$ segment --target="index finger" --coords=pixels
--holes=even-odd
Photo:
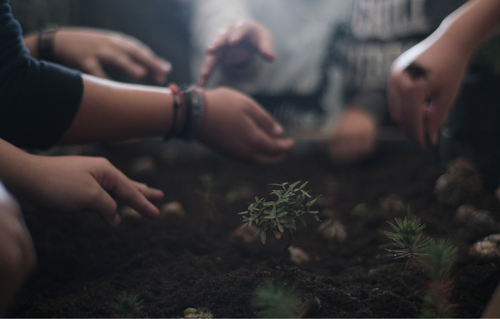
[[[213,53],[215,54],[208,53],[205,58],[198,83],[199,86],[204,87],[206,84],[213,70],[217,64],[219,60],[220,54],[218,53]]]

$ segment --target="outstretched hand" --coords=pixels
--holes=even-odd
[[[237,21],[220,30],[216,38],[209,46],[206,51],[206,55],[198,84],[204,87],[215,67],[219,65],[223,68],[230,72],[232,68],[242,69],[249,66],[257,54],[265,60],[269,62],[275,60],[272,35],[265,27],[255,22],[249,21]]]
[[[206,103],[205,114],[198,133],[198,139],[215,150],[234,158],[253,161],[263,164],[277,163],[283,160],[294,145],[294,140],[279,138],[284,129],[263,109],[252,99],[240,93],[228,88],[219,88],[206,92]]]
[[[58,62],[64,65],[78,69],[86,73],[103,78],[108,78],[103,69],[104,65],[112,66],[120,69],[131,76],[137,79],[141,79],[150,74],[151,76],[158,85],[165,84],[167,75],[171,72],[171,65],[157,56],[145,45],[133,37],[118,33],[93,29],[77,28],[61,28],[56,32],[54,40],[54,53]]]
[[[422,42],[401,55],[393,64],[389,84],[389,100],[391,115],[394,121],[398,123],[422,148],[426,148],[430,144],[434,145],[438,143],[439,131],[456,97],[469,60],[469,54],[458,47],[452,42],[442,41],[435,41],[431,38]]]
[[[157,201],[163,198],[163,192],[140,183],[132,181],[116,168],[107,160],[103,158],[99,158],[76,156],[66,156],[54,157],[36,156],[28,171],[32,178],[23,186],[28,197],[36,202],[59,211],[70,212],[89,210],[98,212],[109,225],[115,226],[120,223],[120,217],[117,212],[117,204],[113,198],[120,199],[128,205],[147,217],[155,217],[159,215],[159,210],[149,200]]]

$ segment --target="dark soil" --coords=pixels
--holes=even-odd
[[[335,168],[329,163],[322,146],[312,146],[307,153],[296,153],[281,164],[273,166],[261,166],[239,163],[213,155],[185,156],[167,163],[158,153],[151,154],[157,165],[155,171],[131,172],[131,163],[136,159],[134,155],[100,150],[92,155],[104,155],[132,178],[165,191],[164,202],[180,201],[186,212],[185,218],[170,216],[160,220],[124,218],[120,227],[110,228],[95,213],[61,214],[37,208],[25,208],[26,222],[32,234],[38,256],[38,266],[8,313],[6,317],[115,317],[113,305],[122,293],[140,296],[143,307],[137,317],[182,317],[184,309],[191,307],[206,307],[217,317],[256,317],[259,311],[250,304],[253,292],[268,278],[297,288],[303,299],[318,298],[322,305],[313,317],[414,317],[421,313],[428,282],[426,275],[414,267],[409,269],[393,268],[368,275],[369,270],[393,262],[381,245],[388,243],[388,239],[380,230],[389,230],[387,221],[405,217],[405,212],[380,212],[379,200],[391,194],[399,195],[426,225],[425,234],[438,239],[450,238],[459,250],[459,257],[451,272],[454,283],[451,299],[456,317],[480,317],[500,279],[500,260],[479,260],[468,256],[468,250],[474,242],[498,230],[493,227],[469,227],[454,220],[455,208],[438,203],[433,193],[436,179],[444,172],[433,164],[429,157],[411,147],[381,147],[372,159],[349,168]],[[266,196],[271,190],[267,183],[293,182],[310,180],[307,186],[313,196],[323,194],[318,209],[331,208],[346,227],[348,236],[343,244],[325,241],[317,233],[319,224],[311,218],[307,220],[308,228],[298,225],[293,246],[302,248],[312,257],[310,262],[296,267],[287,257],[283,266],[278,263],[284,239],[279,241],[269,235],[265,246],[258,240],[248,244],[233,234],[241,225],[241,215],[255,195]],[[217,182],[213,199],[218,210],[214,220],[204,220],[200,176],[211,172]],[[500,221],[500,202],[491,195],[483,195],[474,203],[479,208],[491,211],[496,221]],[[225,195],[242,187],[249,189],[251,194],[230,202]],[[351,212],[358,203],[367,203],[368,216],[357,219]]]

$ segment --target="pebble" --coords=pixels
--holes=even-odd
[[[474,212],[473,212],[469,218],[468,221],[468,225],[471,226],[492,226],[496,223],[495,222],[492,215],[490,211],[484,210],[478,210]]]
[[[240,238],[246,243],[248,244],[259,240],[259,236],[255,236],[256,231],[257,232],[258,228],[254,225],[253,224],[250,226],[246,226],[242,228],[239,225],[234,232],[234,236]]]
[[[476,210],[477,210],[475,206],[469,204],[466,204],[459,206],[455,214],[455,219],[460,222],[465,223]]]
[[[382,209],[387,213],[390,213],[395,214],[405,212],[406,208],[406,206],[404,202],[400,196],[395,194],[391,194],[383,198],[379,199],[379,204]]]
[[[340,243],[344,243],[347,237],[347,232],[345,227],[340,221],[332,219],[328,219],[321,224],[318,228],[318,233],[320,233],[321,237],[328,240],[333,239]]]
[[[160,209],[160,218],[164,218],[169,215],[176,216],[181,218],[185,216],[185,211],[181,203],[177,201],[174,201],[163,204]]]
[[[296,247],[290,246],[288,249],[290,253],[290,255],[291,261],[297,265],[301,265],[310,261],[310,257],[306,252],[301,249]]]
[[[471,256],[482,258],[493,258],[500,257],[500,247],[499,249],[500,241],[500,234],[493,234],[485,238],[474,243],[469,252]]]
[[[155,172],[157,168],[155,162],[153,158],[149,156],[144,156],[135,160],[131,165],[130,169],[132,174],[150,174]]]

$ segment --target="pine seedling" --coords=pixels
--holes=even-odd
[[[243,217],[243,227],[255,224],[258,228],[256,235],[260,235],[262,243],[265,244],[268,231],[272,231],[277,239],[280,239],[286,230],[288,234],[288,240],[284,248],[284,253],[286,253],[293,240],[293,235],[291,230],[296,230],[296,225],[297,219],[306,227],[305,214],[312,214],[315,220],[319,222],[320,220],[317,215],[319,211],[311,210],[311,207],[319,196],[305,203],[306,198],[311,198],[308,191],[303,190],[308,183],[307,181],[300,185],[301,181],[290,184],[287,182],[280,184],[269,184],[280,188],[274,189],[270,194],[278,198],[274,201],[269,201],[265,198],[261,198],[255,197],[255,201],[248,206],[248,210],[240,213]]]
[[[424,249],[425,255],[421,258],[421,263],[428,275],[431,281],[429,285],[429,292],[424,298],[424,309],[421,316],[426,317],[448,318],[453,316],[453,311],[454,306],[449,301],[453,285],[453,281],[449,275],[451,269],[457,256],[457,248],[451,244],[450,240],[443,240],[437,241],[431,240]]]
[[[402,220],[398,218],[395,218],[395,223],[388,222],[395,232],[385,231],[384,232],[392,242],[392,246],[396,249],[385,249],[396,259],[407,259],[405,270],[408,265],[417,264],[420,260],[421,256],[425,255],[424,249],[431,239],[425,236],[422,231],[426,225],[421,223],[420,219],[411,214],[409,207],[408,206],[407,213],[408,215]]]
[[[138,317],[138,315],[142,310],[142,300],[139,299],[138,295],[129,295],[125,292],[117,297],[117,301],[113,304],[113,308],[115,316],[119,318],[131,318]]]
[[[217,208],[213,199],[214,197],[214,189],[217,184],[215,181],[213,174],[209,173],[203,174],[199,177],[204,189],[201,193],[203,197],[203,201],[204,215],[207,218],[211,220],[215,218],[215,216],[218,212]]]
[[[259,316],[265,318],[292,318],[297,317],[295,309],[298,294],[295,289],[288,287],[286,290],[285,287],[275,285],[268,279],[261,288],[256,289],[252,301],[253,306],[261,309],[258,313]]]

